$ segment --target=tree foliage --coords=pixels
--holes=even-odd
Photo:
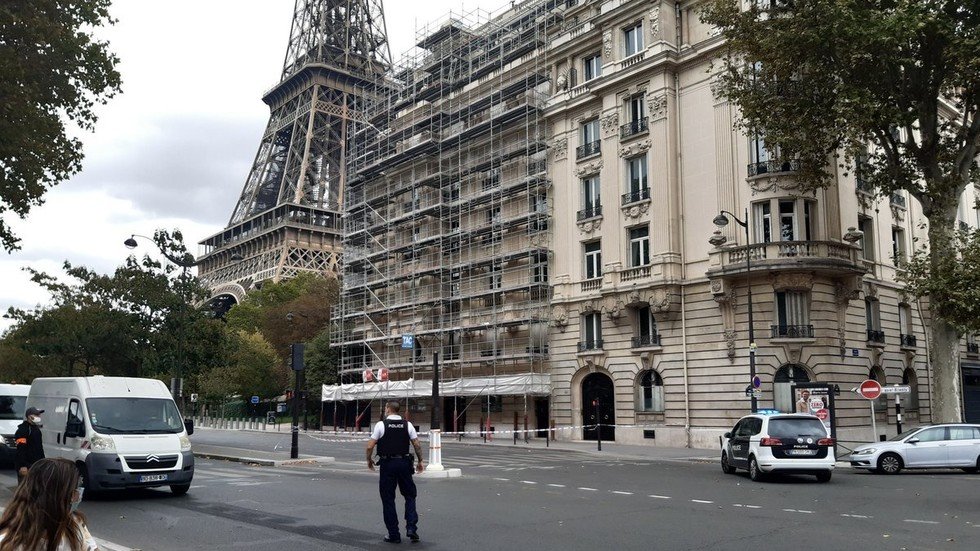
[[[243,331],[230,331],[224,341],[227,352],[226,362],[201,375],[201,390],[209,400],[218,400],[233,396],[246,400],[254,394],[265,400],[280,395],[287,384],[288,373],[272,346],[268,343],[260,333],[250,333]]]
[[[24,218],[32,207],[42,204],[44,192],[80,171],[83,154],[80,139],[69,136],[65,124],[67,119],[83,130],[92,130],[97,119],[94,109],[96,105],[103,104],[120,90],[120,76],[115,67],[119,60],[109,50],[107,43],[93,38],[93,30],[114,23],[108,12],[110,0],[4,0],[0,5],[0,148],[0,215],[10,212]],[[0,244],[8,251],[18,248],[18,241],[4,217],[0,216]]]
[[[958,247],[972,242],[956,239],[956,212],[965,187],[978,181],[977,153],[980,148],[980,2],[974,0],[804,0],[743,3],[738,0],[708,0],[702,12],[702,20],[721,28],[727,50],[719,77],[721,92],[741,108],[740,127],[749,134],[762,135],[781,161],[797,158],[800,169],[797,175],[801,192],[835,184],[837,164],[846,171],[858,167],[861,177],[883,195],[903,189],[918,200],[928,221],[928,257],[913,273],[920,278],[908,288],[927,295],[934,314],[930,327],[930,350],[934,380],[933,420],[959,420],[959,384],[956,360],[960,330],[980,330],[980,319],[971,309],[957,307],[972,299],[962,286],[944,284],[955,280],[957,254],[973,254]]]

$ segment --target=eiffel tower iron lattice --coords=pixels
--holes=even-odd
[[[264,281],[291,277],[302,271],[338,274],[343,227],[341,219],[346,173],[345,167],[350,125],[362,111],[361,103],[392,65],[381,0],[296,0],[287,50],[280,82],[262,97],[269,106],[271,114],[248,177],[225,230],[203,240],[199,274],[216,297],[227,296],[240,301],[249,288]],[[238,254],[244,259],[236,263],[230,258]]]

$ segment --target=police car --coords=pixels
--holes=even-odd
[[[819,482],[829,482],[836,463],[834,452],[834,439],[830,437],[822,421],[817,416],[802,414],[775,414],[751,414],[740,419],[730,432],[725,432],[721,460],[722,471],[727,474],[734,474],[739,468],[746,469],[752,481],[760,481],[769,473],[814,474]]]

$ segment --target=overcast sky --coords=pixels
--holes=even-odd
[[[26,220],[13,222],[23,247],[13,254],[0,253],[0,313],[9,307],[28,308],[48,302],[47,294],[28,280],[25,265],[56,274],[65,260],[109,273],[131,253],[121,243],[131,234],[152,235],[157,228],[180,229],[196,254],[198,241],[224,228],[240,192],[270,112],[260,96],[279,81],[295,0],[114,0],[111,12],[119,22],[101,34],[110,40],[123,80],[123,92],[103,108],[95,132],[81,135],[86,156],[81,174],[48,192],[45,205],[32,211]],[[386,21],[393,57],[397,60],[412,46],[418,27],[440,20],[451,11],[496,10],[510,0],[385,0]],[[141,240],[138,251],[156,252],[152,244]],[[10,321],[0,318],[0,332],[10,326]]]

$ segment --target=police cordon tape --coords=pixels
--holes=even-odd
[[[465,431],[442,432],[442,437],[447,437],[467,435],[490,435],[537,434],[549,431],[564,431],[578,429],[595,429],[598,425],[576,425],[555,427],[551,429],[535,429],[495,430],[489,431],[485,430]],[[307,436],[316,439],[320,436],[348,437],[347,440],[367,441],[370,437],[370,431],[364,432],[334,431],[318,431],[316,435],[306,432]],[[601,424],[602,427],[647,429],[654,428],[664,428],[660,425],[614,424]],[[420,431],[418,436],[429,436],[429,431]]]

